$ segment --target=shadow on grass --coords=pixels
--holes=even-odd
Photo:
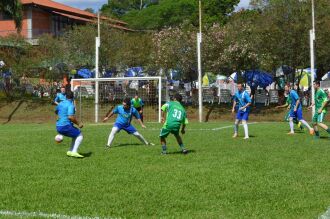
[[[134,146],[148,146],[143,144],[137,143],[131,143],[129,144],[121,144],[113,146],[114,148],[119,147]]]
[[[322,136],[320,136],[320,139],[329,140],[330,138],[330,137]]]
[[[79,153],[82,155],[86,158],[89,157],[91,157],[93,153],[92,152],[89,152],[85,153]]]
[[[188,153],[187,154],[183,154],[181,151],[169,152],[168,151],[167,155],[188,155],[194,153],[196,153],[196,150],[188,150]]]
[[[11,113],[8,118],[7,121],[2,124],[6,124],[10,122],[13,116],[23,103],[24,101],[25,100],[21,100]]]

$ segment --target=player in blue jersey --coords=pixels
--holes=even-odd
[[[118,114],[117,118],[110,134],[109,135],[108,141],[106,147],[110,148],[114,139],[116,133],[120,132],[122,130],[126,131],[129,134],[131,134],[138,138],[143,144],[148,145],[153,145],[155,144],[147,142],[145,139],[135,128],[131,123],[133,116],[136,118],[142,127],[142,128],[146,128],[142,121],[141,121],[139,113],[132,105],[131,107],[131,99],[129,98],[125,98],[122,104],[122,105],[117,106],[114,110],[110,110],[107,114],[105,118],[104,117],[103,122],[106,122],[109,118],[115,114]]]
[[[302,106],[298,93],[290,86],[292,85],[287,84],[285,87],[285,91],[288,92],[289,96],[291,100],[290,110],[289,123],[290,127],[290,131],[291,132],[287,133],[291,135],[294,134],[294,123],[293,121],[295,118],[305,126],[309,129],[310,134],[313,135],[314,133],[314,129],[312,129],[309,125],[303,118]]]
[[[54,101],[55,105],[57,105],[61,102],[65,100],[66,100],[66,91],[65,87],[61,87],[60,92],[57,93],[55,98]]]
[[[73,93],[69,91],[66,95],[66,100],[62,101],[57,105],[56,110],[56,114],[58,115],[58,119],[56,123],[56,128],[58,133],[68,137],[72,138],[72,142],[70,150],[67,152],[67,156],[79,158],[83,158],[84,156],[78,153],[78,149],[83,140],[83,136],[80,130],[72,125],[75,124],[80,128],[84,127],[83,126],[83,124],[78,122],[78,121],[75,116],[75,107],[73,103]]]
[[[232,112],[233,114],[235,111],[236,106],[238,105],[238,108],[235,122],[233,139],[234,137],[235,139],[238,135],[238,131],[239,123],[242,122],[244,129],[245,135],[244,139],[248,139],[249,137],[248,131],[248,127],[247,123],[250,111],[251,100],[250,96],[246,90],[244,88],[242,83],[237,83],[238,91],[235,93],[234,98]]]

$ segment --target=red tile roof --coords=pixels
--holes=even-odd
[[[23,5],[27,5],[32,4],[36,5],[56,11],[62,13],[70,14],[74,16],[81,17],[79,18],[93,19],[97,18],[97,15],[83,10],[78,9],[50,0],[21,0],[21,2]],[[117,24],[119,25],[117,26],[124,25],[128,25],[125,22],[109,18],[101,16],[103,17],[100,18],[108,20]]]

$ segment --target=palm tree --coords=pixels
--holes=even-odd
[[[0,0],[0,11],[9,13],[13,18],[18,33],[20,33],[21,32],[23,16],[22,9],[22,5],[20,1],[21,0]]]

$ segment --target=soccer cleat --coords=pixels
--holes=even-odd
[[[155,146],[155,144],[150,142],[146,145],[153,146]]]
[[[297,126],[299,127],[297,128],[301,128],[302,127],[301,124],[303,123],[299,122]]]
[[[111,148],[111,146],[109,145],[105,145],[105,150],[107,150]]]
[[[72,154],[72,152],[71,151],[67,151],[67,156],[71,156]]]
[[[249,137],[245,137],[242,139],[246,140],[250,138]]]
[[[184,154],[188,154],[188,150],[187,149],[183,149],[182,152]]]
[[[238,137],[238,134],[237,133],[233,133],[235,134],[231,137],[234,138]]]
[[[294,135],[296,133],[292,132],[290,132],[286,134],[290,135]]]
[[[80,158],[84,158],[84,156],[76,152],[71,152],[71,157]]]
[[[167,152],[166,151],[162,151],[161,154],[162,155],[167,155]]]
[[[310,135],[314,135],[315,134],[314,129],[310,129],[309,131]]]

